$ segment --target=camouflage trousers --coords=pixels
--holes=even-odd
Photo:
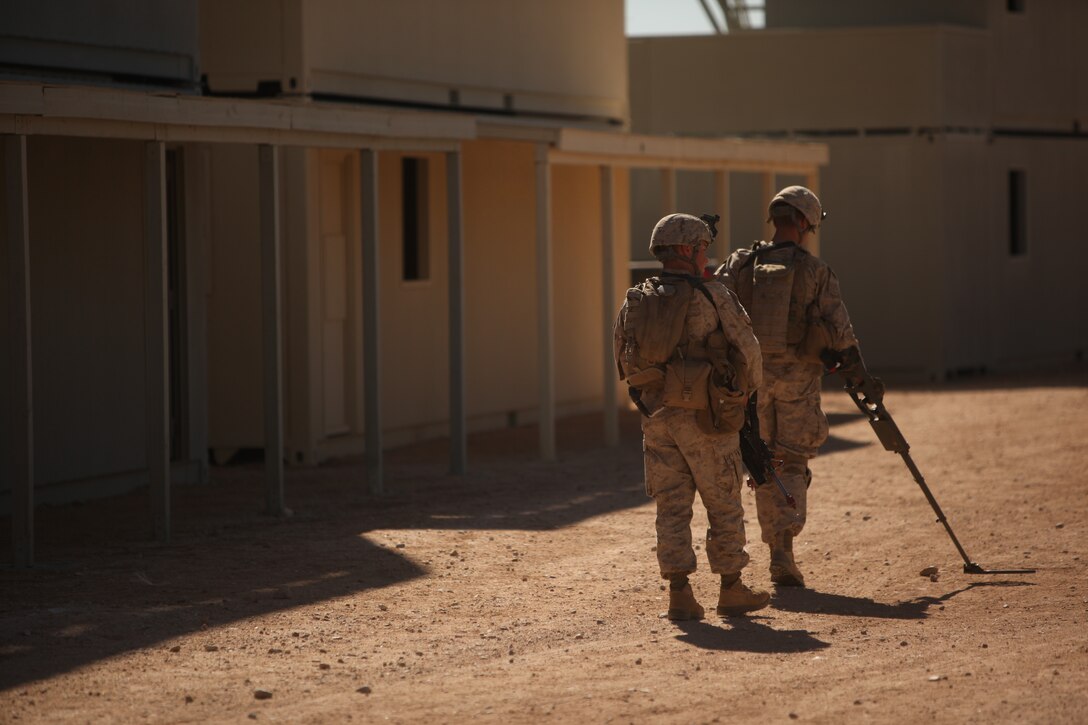
[[[667,578],[673,574],[690,574],[696,570],[697,562],[692,546],[691,522],[695,495],[697,491],[708,514],[709,527],[706,536],[706,551],[712,572],[720,574],[739,573],[748,563],[740,489],[743,478],[737,435],[712,436],[704,433],[697,427],[694,411],[663,407],[652,418],[643,418],[643,442],[646,491],[656,502],[657,557],[662,577]]]
[[[783,464],[778,470],[779,478],[796,500],[797,508],[793,510],[774,484],[759,486],[756,491],[756,507],[763,541],[770,545],[776,534],[788,532],[796,536],[803,528],[806,521],[808,488],[811,481],[811,472],[807,464],[828,436],[828,422],[820,407],[820,390],[822,371],[821,365],[766,357],[764,361],[763,382],[758,391],[758,407],[761,435],[768,443],[776,458],[783,459]]]

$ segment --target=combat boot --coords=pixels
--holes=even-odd
[[[717,614],[721,616],[736,616],[761,609],[768,605],[770,597],[768,592],[760,590],[753,590],[740,581],[739,574],[734,578],[730,576],[723,576],[722,585],[716,610]]]
[[[783,532],[776,535],[771,546],[771,556],[769,568],[772,582],[781,586],[804,587],[804,577],[794,560],[793,551],[793,533]]]
[[[669,589],[669,608],[667,614],[667,619],[676,621],[691,620],[700,620],[704,618],[704,609],[695,599],[690,584],[684,584],[683,589]]]

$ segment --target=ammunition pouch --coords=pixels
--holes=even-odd
[[[712,371],[712,366],[709,361],[676,359],[666,365],[662,404],[667,407],[697,410],[706,410],[709,404],[708,386]]]
[[[751,319],[753,332],[759,341],[763,353],[787,353],[789,311],[795,271],[790,259],[783,262],[771,261],[758,261],[753,267],[752,303],[749,312]]]
[[[708,434],[736,434],[743,426],[745,418],[745,394],[741,391],[732,390],[717,374],[712,374],[708,380],[708,407],[696,413],[696,422],[701,431]]]

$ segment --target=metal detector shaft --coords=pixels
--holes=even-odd
[[[862,413],[865,414],[880,441],[886,450],[899,454],[926,498],[964,562],[964,572],[971,574],[1009,574],[1034,573],[1035,569],[1013,569],[987,570],[971,560],[955,535],[943,512],[909,453],[910,447],[882,402],[882,387],[879,382],[874,382],[871,377],[854,386],[847,385],[845,389]]]

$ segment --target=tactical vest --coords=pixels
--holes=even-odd
[[[728,359],[729,347],[719,320],[717,328],[706,335],[694,338],[687,334],[685,323],[695,290],[693,285],[682,279],[676,280],[653,277],[627,291],[627,309],[623,321],[624,345],[619,362],[622,377],[636,390],[664,394],[660,404],[702,411],[725,402],[716,399],[733,393],[726,392],[716,395],[711,390],[730,391],[735,373]],[[706,294],[717,316],[717,305],[704,287],[700,294]]]
[[[796,347],[804,341],[809,323],[809,300],[804,299],[804,283],[808,254],[794,245],[759,254],[755,252],[762,248],[756,245],[737,275],[737,296],[750,315],[754,333],[764,354],[780,354],[796,351]]]

